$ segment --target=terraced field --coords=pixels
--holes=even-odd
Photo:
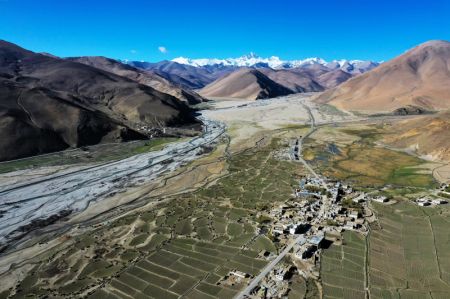
[[[393,206],[374,205],[379,217],[379,227],[374,227],[370,239],[370,291],[373,298],[447,298],[450,291],[450,248],[448,228],[450,224],[450,215],[447,207],[441,208],[423,208],[403,201]]]
[[[339,153],[327,152],[327,143],[322,140],[311,140],[310,154],[311,160],[321,172],[329,176],[349,181],[366,191],[380,190],[379,186],[389,186],[382,193],[394,197],[399,203],[392,205],[373,204],[378,217],[378,224],[372,225],[367,248],[364,237],[345,232],[343,246],[333,246],[322,254],[321,274],[324,298],[365,298],[365,280],[370,298],[445,298],[450,291],[450,265],[448,261],[450,256],[450,247],[448,229],[450,221],[449,208],[445,206],[434,208],[421,208],[407,200],[417,192],[427,192],[436,185],[430,171],[426,169],[424,161],[405,153],[377,146],[375,142],[384,131],[376,126],[362,128],[325,128],[335,132],[339,142],[339,132],[343,133],[345,142],[339,144]],[[349,135],[354,135],[358,139],[350,140]],[[368,250],[368,256],[365,260],[365,251]]]
[[[351,232],[344,233],[344,245],[340,246],[333,245],[322,254],[321,270],[324,298],[365,298],[364,288],[365,272],[367,263],[368,283],[370,298],[447,298],[450,291],[450,241],[448,229],[450,222],[450,213],[448,207],[436,208],[424,208],[402,201],[394,205],[384,205],[374,203],[374,208],[378,215],[379,220],[377,224],[373,224],[368,242],[368,261],[365,260],[365,241],[363,237]]]
[[[277,160],[272,155],[279,146],[280,139],[268,137],[258,143],[258,147],[232,156],[229,161],[228,173],[214,184],[192,193],[184,194],[161,201],[158,205],[128,213],[122,217],[96,225],[94,231],[74,237],[67,236],[66,246],[55,248],[39,259],[16,287],[13,299],[27,295],[52,294],[57,297],[66,296],[89,296],[93,298],[176,298],[182,296],[189,298],[231,298],[244,285],[238,284],[226,286],[219,281],[234,268],[254,276],[268,261],[257,256],[261,250],[276,252],[278,248],[267,235],[258,233],[259,213],[290,198],[295,180],[303,171],[300,165]],[[1,299],[10,291],[0,294]]]
[[[265,265],[267,261],[256,258],[259,252],[248,250],[243,250],[238,247],[231,246],[180,238],[175,239],[161,247],[158,251],[141,260],[134,266],[121,273],[119,277],[113,280],[109,287],[109,291],[123,297],[130,294],[134,298],[146,295],[156,298],[176,298],[183,295],[197,299],[200,293],[203,298],[215,297],[224,298],[230,298],[234,296],[241,285],[230,287],[217,285],[224,275],[228,274],[233,268],[254,275]],[[106,294],[106,291],[99,291],[100,294]]]
[[[302,278],[304,277],[298,276],[294,276],[296,277],[291,278],[291,282],[290,287],[291,289],[287,295],[289,299],[299,299],[297,298],[312,299],[318,298],[320,297],[315,280],[311,278],[307,279]]]
[[[346,231],[344,235],[343,245],[333,245],[328,249],[323,252],[321,263],[321,276],[323,287],[324,298],[365,298],[365,294],[364,290],[365,286],[365,253],[366,247],[364,237],[354,232]]]

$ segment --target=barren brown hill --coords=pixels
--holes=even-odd
[[[420,117],[403,121],[397,124],[392,128],[393,133],[385,137],[383,142],[399,148],[409,148],[415,151],[419,154],[428,156],[430,159],[450,162],[450,111],[446,111],[437,114]]]
[[[186,124],[192,124],[194,120],[190,109],[174,97],[128,79],[93,67],[78,63],[34,53],[7,42],[0,40],[0,139],[0,160],[5,160],[74,147],[106,141],[119,141],[144,136],[137,132],[142,125],[154,128],[161,126],[176,126]]]
[[[130,65],[137,68],[153,72],[164,78],[173,84],[185,89],[199,89],[204,87],[208,84],[219,78],[236,70],[236,68],[227,66],[215,65],[200,67],[196,67],[165,60],[160,62],[155,63],[132,61],[127,63]]]
[[[429,110],[438,110],[450,108],[450,43],[445,41],[430,41],[414,48],[402,55],[366,73],[353,78],[335,88],[325,92],[316,99],[324,104],[328,102],[342,109],[349,110],[373,112],[374,111],[389,111],[409,105],[419,106]]]
[[[338,69],[319,75],[316,79],[316,80],[322,87],[326,89],[333,88],[350,79],[353,76],[349,73],[345,72],[340,69]]]
[[[259,71],[255,69],[251,69],[243,68],[216,80],[199,91],[202,96],[209,97],[239,98],[244,99],[250,99],[252,100],[270,98],[286,95],[293,93],[291,90],[275,82]]]
[[[258,69],[260,71],[273,81],[289,89],[294,93],[307,92],[313,92],[322,91],[325,89],[318,82],[314,80],[314,75],[310,74],[310,72],[306,70],[300,71],[294,71],[287,69],[275,70],[268,68]]]
[[[109,58],[98,56],[86,56],[82,57],[72,57],[66,59],[92,66],[99,69],[130,79],[139,83],[153,88],[159,91],[173,96],[180,100],[190,104],[197,104],[203,102],[205,99],[193,91],[183,89],[178,87],[159,75],[151,71],[142,70]]]
[[[294,92],[316,92],[335,87],[353,77],[353,75],[340,69],[331,69],[322,65],[312,65],[307,67],[301,67],[290,69],[279,70],[265,69],[261,69],[261,71],[274,81],[290,89]]]

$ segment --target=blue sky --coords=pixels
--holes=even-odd
[[[212,57],[223,58],[240,56],[252,51],[261,56],[278,56],[284,59],[298,59],[317,56],[328,60],[345,58],[358,59],[387,60],[422,42],[433,39],[450,40],[450,0],[409,1],[403,0],[320,0],[316,1],[288,0],[265,1],[245,0],[214,1],[194,0],[103,1],[25,0],[0,0],[0,38],[13,42],[34,51],[44,51],[60,56],[100,55],[115,58],[136,60],[157,61],[182,56],[194,58]],[[157,47],[166,47],[167,53],[161,53]]]

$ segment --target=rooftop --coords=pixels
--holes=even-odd
[[[310,238],[308,242],[311,244],[316,245],[320,244],[323,241],[324,237],[323,235],[315,235]]]

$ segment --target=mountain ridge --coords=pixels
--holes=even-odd
[[[83,56],[79,57],[68,57],[66,59],[92,66],[96,68],[101,69],[132,80],[144,85],[151,87],[159,91],[173,96],[180,100],[189,104],[197,104],[206,101],[206,100],[196,93],[190,90],[186,90],[174,85],[163,77],[152,71],[146,71],[121,62],[116,60],[101,56]]]
[[[444,110],[450,108],[450,63],[450,42],[439,40],[433,40],[421,44],[407,51],[403,54],[389,61],[370,71],[355,77],[336,87],[325,92],[317,97],[316,101],[323,103],[330,103],[342,109],[347,110],[374,112],[375,111],[386,112],[410,105],[430,110]]]
[[[14,159],[68,148],[105,142],[121,141],[144,138],[149,134],[156,134],[160,126],[177,126],[195,123],[192,111],[187,105],[174,97],[121,76],[77,62],[35,53],[8,42],[0,40],[0,139],[0,161]],[[142,130],[143,126],[150,127],[150,130]]]
[[[338,60],[333,60],[329,62],[319,57],[315,57],[297,60],[283,60],[276,56],[272,56],[268,58],[264,58],[252,53],[236,58],[219,59],[215,58],[206,58],[194,59],[182,57],[178,57],[171,60],[180,64],[197,67],[212,66],[216,65],[240,67],[268,67],[274,69],[288,69],[308,66],[311,65],[322,65],[332,69],[341,69],[347,72],[353,73],[353,72],[357,73],[364,72],[377,66],[381,63],[380,62],[359,60],[348,60],[344,59]]]

